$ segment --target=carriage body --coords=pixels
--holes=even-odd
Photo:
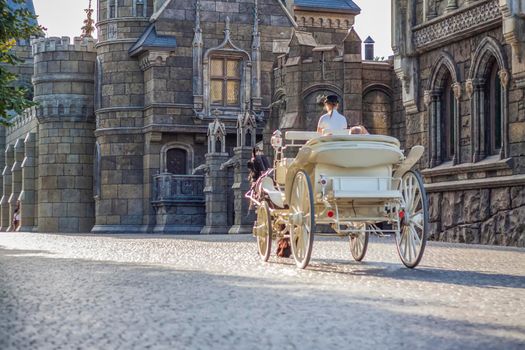
[[[315,132],[288,131],[286,135],[286,146],[279,133],[271,139],[275,150],[274,169],[261,179],[256,187],[258,195],[257,208],[258,218],[253,230],[259,242],[259,251],[277,237],[289,236],[294,257],[298,266],[304,268],[309,262],[314,234],[322,234],[315,231],[316,224],[330,225],[336,235],[350,237],[352,254],[356,260],[361,260],[366,252],[369,233],[395,234],[399,253],[404,264],[409,267],[416,267],[423,253],[428,227],[428,206],[421,177],[411,169],[423,153],[423,147],[415,146],[406,158],[398,140],[389,136],[334,134],[322,136]],[[284,158],[285,151],[293,147],[299,148],[295,158]],[[263,260],[269,256],[265,250]],[[262,236],[267,235],[266,241]]]

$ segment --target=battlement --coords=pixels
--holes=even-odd
[[[32,49],[33,55],[46,52],[61,51],[72,51],[91,52],[95,52],[96,39],[85,37],[87,38],[75,37],[73,39],[73,43],[72,45],[70,37],[65,36],[60,38],[59,37],[39,38],[31,40]]]
[[[36,118],[37,118],[38,109],[37,106],[33,106],[24,110],[22,113],[18,114],[15,116],[10,120],[10,124],[7,128],[7,132],[11,134],[12,133],[16,130],[19,129],[25,125],[26,125]]]

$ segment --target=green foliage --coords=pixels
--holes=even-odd
[[[9,71],[8,67],[22,63],[22,60],[16,54],[13,48],[16,44],[16,40],[21,39],[27,40],[31,37],[41,35],[44,28],[35,24],[31,21],[37,18],[25,8],[14,9],[9,7],[6,0],[0,0],[0,125],[9,125],[9,119],[12,112],[20,113],[25,109],[35,104],[27,98],[28,94],[27,89],[13,86],[17,79],[17,75]],[[25,4],[25,0],[12,0],[12,2],[20,5]]]
[[[372,60],[377,61],[385,61],[385,57],[383,56],[381,57],[377,56]]]

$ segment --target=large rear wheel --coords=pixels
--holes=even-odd
[[[263,201],[261,205],[257,208],[257,217],[256,221],[255,232],[257,240],[258,251],[261,258],[264,262],[268,261],[271,253],[272,234],[272,230],[271,215],[267,201]]]
[[[290,210],[290,239],[292,254],[295,260],[297,267],[304,269],[308,264],[311,256],[313,243],[313,234],[315,230],[314,204],[313,199],[313,192],[310,180],[305,171],[299,170],[295,176],[293,182],[289,206]]]
[[[412,170],[404,174],[401,180],[400,187],[405,207],[404,210],[404,215],[402,219],[400,232],[396,232],[396,244],[399,255],[404,265],[410,268],[416,267],[419,263],[423,255],[426,244],[426,241],[429,229],[429,222],[428,203],[423,181],[419,173]]]

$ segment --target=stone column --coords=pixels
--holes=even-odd
[[[441,161],[441,135],[442,131],[440,125],[440,115],[441,105],[440,96],[439,92],[435,91],[430,91],[429,116],[430,117],[429,124],[429,148],[430,150],[429,167],[434,167],[438,165]]]
[[[250,184],[248,180],[248,173],[247,162],[250,161],[252,149],[249,147],[242,146],[234,148],[234,159],[236,159],[236,163],[234,169],[234,183],[232,187],[234,194],[234,209],[235,213],[234,220],[234,224],[227,233],[232,234],[248,234],[252,232],[253,223],[255,219],[255,212],[248,212],[249,204],[248,200],[244,198],[244,194],[248,191]]]
[[[24,159],[24,139],[17,139],[14,146],[14,162],[11,170],[12,176],[12,192],[9,198],[10,216],[10,225],[7,231],[14,231],[15,228],[12,226],[13,220],[14,212],[17,206],[18,199],[22,189],[22,163]]]
[[[0,201],[0,211],[1,219],[0,217],[1,224],[0,231],[7,231],[7,230],[11,224],[10,210],[9,205],[9,198],[11,194],[12,190],[12,175],[11,170],[14,160],[13,145],[10,144],[6,147],[5,152],[5,165],[4,169],[2,173],[3,179],[3,195]]]
[[[508,100],[508,85],[510,77],[510,73],[505,69],[502,68],[498,73],[500,80],[502,90],[501,91],[501,128],[502,132],[501,139],[501,143],[500,158],[503,159],[509,156],[510,152],[509,141],[509,135]]]
[[[485,121],[483,104],[485,103],[483,84],[479,79],[469,79],[466,83],[466,89],[471,101],[471,114],[472,118],[471,135],[472,162],[477,162],[486,157],[485,144],[485,136],[484,129]]]
[[[36,222],[37,215],[36,208],[38,192],[36,190],[37,169],[36,164],[36,133],[28,133],[24,141],[25,147],[25,157],[22,163],[22,190],[19,197],[21,204],[21,222],[19,231],[31,232],[36,230],[37,220]]]
[[[461,98],[462,92],[461,83],[457,82],[452,85],[452,87],[454,94],[454,114],[453,118],[454,128],[454,156],[452,161],[454,165],[461,163],[461,154],[460,150],[461,144],[460,140],[461,136],[460,108]]]
[[[207,171],[205,181],[205,186],[204,191],[206,203],[206,224],[200,234],[227,234],[229,229],[228,224],[227,198],[228,188],[228,173],[226,169],[221,170],[221,164],[225,163],[229,157],[227,153],[211,153],[205,155]]]

